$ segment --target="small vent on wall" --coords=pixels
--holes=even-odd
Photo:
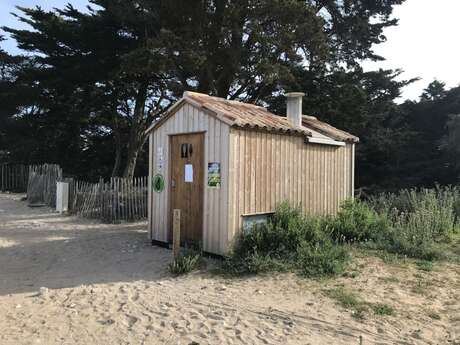
[[[259,225],[266,224],[269,219],[273,216],[273,212],[267,212],[269,213],[264,213],[252,214],[244,215],[242,216],[243,224],[243,231],[246,232],[250,232],[254,227],[255,226]]]

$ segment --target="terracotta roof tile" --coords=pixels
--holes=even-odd
[[[189,102],[202,109],[211,113],[224,122],[231,126],[246,128],[251,128],[272,131],[277,131],[294,133],[298,133],[307,137],[328,138],[337,141],[359,142],[359,138],[318,120],[314,117],[304,115],[302,118],[302,126],[296,126],[289,122],[286,117],[278,116],[269,112],[263,107],[252,104],[215,97],[200,93],[186,91],[182,100],[178,102],[166,113],[164,117],[152,125],[147,132],[161,125],[161,123],[174,113],[172,110],[184,102]]]
[[[256,105],[210,96],[204,94],[192,92],[185,92],[184,98],[196,103],[205,109],[214,113],[219,117],[228,122],[232,126],[240,127],[257,128],[268,130],[291,132],[295,132],[303,134],[307,136],[311,136],[311,132],[306,128],[293,125],[284,117],[275,115],[269,112],[264,108]]]

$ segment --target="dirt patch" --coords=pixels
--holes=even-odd
[[[45,208],[31,209],[16,195],[0,194],[0,344],[220,344],[358,344],[361,335],[365,344],[460,344],[460,268],[455,264],[436,265],[431,272],[420,271],[413,265],[386,265],[381,259],[369,257],[356,258],[346,276],[331,280],[319,281],[304,280],[290,274],[228,279],[203,271],[174,279],[166,270],[171,258],[171,251],[151,246],[146,239],[146,224],[107,225],[73,217],[60,216]],[[359,318],[349,309],[328,296],[325,291],[339,288],[351,291],[366,305],[391,306],[392,315],[380,315],[369,309]],[[213,260],[207,260],[208,268],[216,264]]]

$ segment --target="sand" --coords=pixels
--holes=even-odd
[[[302,279],[292,274],[284,274],[230,279],[213,274],[211,268],[217,264],[214,260],[206,259],[206,269],[181,277],[172,277],[166,269],[171,259],[171,251],[150,245],[147,240],[145,223],[109,225],[75,217],[61,216],[46,208],[30,208],[15,194],[0,194],[0,345],[37,344],[279,344],[358,344],[361,335],[364,344],[460,344],[460,266],[452,264],[437,265],[432,273],[417,270],[414,265],[389,265],[374,257],[355,257],[348,276],[320,281]],[[362,321],[325,295],[324,290],[342,286],[354,291],[370,303],[386,303],[395,309],[394,316],[381,316],[368,313]]]

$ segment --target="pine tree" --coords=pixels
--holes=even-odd
[[[20,48],[33,54],[33,68],[23,69],[24,80],[39,90],[40,117],[29,121],[39,121],[45,126],[37,126],[47,145],[39,145],[54,160],[76,171],[91,156],[90,150],[101,150],[101,157],[106,157],[106,144],[100,144],[100,138],[112,140],[113,175],[119,174],[123,167],[123,176],[133,176],[137,160],[146,139],[144,132],[147,126],[181,95],[184,90],[191,89],[220,96],[265,104],[274,102],[276,96],[288,88],[303,84],[306,77],[310,83],[320,82],[326,86],[331,70],[337,77],[344,65],[348,72],[356,69],[362,59],[381,59],[372,52],[372,44],[384,41],[383,28],[397,24],[390,17],[393,5],[400,4],[403,0],[382,0],[359,2],[348,0],[312,0],[306,1],[284,0],[139,0],[135,1],[115,0],[91,0],[92,6],[85,14],[69,5],[62,9],[52,11],[22,8],[21,20],[29,24],[33,30],[4,29],[17,41]]]

